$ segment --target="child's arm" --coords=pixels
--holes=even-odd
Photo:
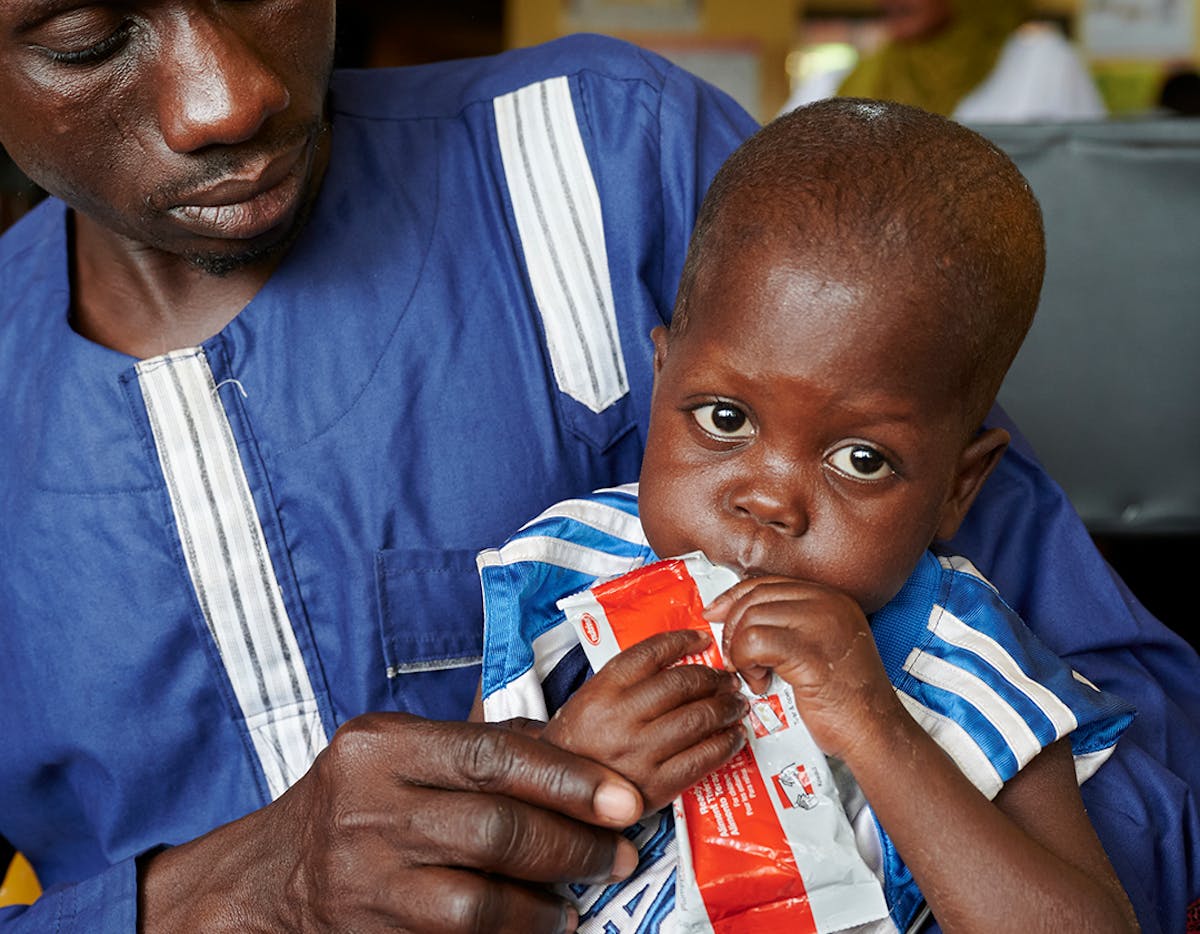
[[[641,791],[647,813],[652,813],[733,756],[746,741],[741,722],[749,707],[735,675],[702,665],[677,664],[687,656],[703,651],[712,642],[708,634],[692,630],[679,630],[657,634],[617,654],[573,695],[541,730],[541,738],[561,748],[592,759],[622,774]],[[482,720],[482,708],[478,698],[471,714],[474,720]],[[529,730],[528,720],[517,726]]]
[[[915,878],[942,928],[947,932],[996,930],[1122,932],[1138,929],[1133,913],[1082,807],[1069,750],[1061,740],[1045,749],[1008,783],[993,802],[980,793],[899,702],[879,658],[866,618],[853,600],[828,588],[783,578],[759,578],[739,583],[707,608],[710,618],[724,620],[727,656],[754,689],[763,686],[771,669],[791,684],[806,725],[824,752],[844,760]]]

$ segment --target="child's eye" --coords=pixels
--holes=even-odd
[[[834,469],[851,478],[861,480],[881,480],[890,476],[895,472],[884,455],[874,448],[864,444],[858,443],[844,446],[829,454],[827,461]]]
[[[692,410],[692,414],[701,430],[716,438],[724,440],[741,440],[753,437],[755,433],[754,428],[745,412],[735,405],[723,401],[700,406]]]

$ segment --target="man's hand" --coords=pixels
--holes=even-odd
[[[574,929],[576,912],[541,885],[522,883],[601,882],[626,877],[636,865],[636,850],[615,831],[633,822],[644,808],[635,787],[614,772],[519,731],[481,724],[431,722],[404,714],[367,714],[344,725],[307,774],[276,802],[188,844],[163,851],[145,864],[140,887],[139,926],[140,931],[423,931],[554,932]]]
[[[692,630],[678,630],[656,634],[616,655],[563,705],[542,731],[542,738],[560,747],[605,764],[631,780],[642,795],[648,813],[657,810],[733,756],[747,740],[740,721],[749,709],[737,676],[702,665],[677,665],[685,656],[703,651],[712,641],[708,634]]]

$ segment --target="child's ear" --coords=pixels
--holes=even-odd
[[[658,326],[652,329],[650,336],[654,345],[654,375],[657,377],[665,361],[668,347],[669,336],[669,332],[667,328],[663,326]]]
[[[1006,429],[992,428],[980,433],[969,442],[960,456],[953,484],[943,506],[935,538],[946,541],[954,536],[986,480],[999,462],[1010,441],[1010,437]]]

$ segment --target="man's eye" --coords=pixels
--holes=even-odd
[[[745,412],[735,405],[729,403],[719,402],[700,406],[691,412],[701,430],[714,437],[724,440],[741,440],[754,437],[755,431]]]
[[[850,444],[836,450],[828,456],[827,461],[834,469],[851,478],[861,480],[882,480],[892,475],[894,471],[884,455],[874,448],[864,444]]]
[[[71,36],[53,44],[43,44],[42,49],[45,55],[57,64],[76,65],[90,65],[104,60],[122,48],[129,39],[134,27],[132,22],[126,21],[119,24],[115,30],[95,41],[85,38],[86,32],[80,33],[79,38]]]

